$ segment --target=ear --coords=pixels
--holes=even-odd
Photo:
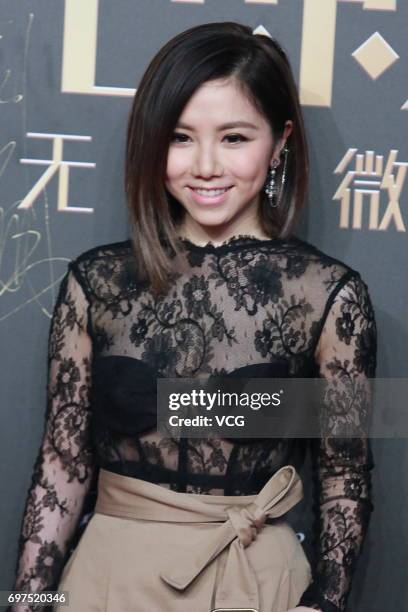
[[[282,136],[277,142],[274,148],[274,150],[270,161],[271,165],[274,159],[279,159],[282,151],[286,143],[286,141],[293,129],[293,123],[291,120],[287,120],[285,123],[284,131]]]

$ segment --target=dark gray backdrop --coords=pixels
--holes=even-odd
[[[2,0],[0,7],[0,267],[1,398],[2,424],[0,433],[2,502],[0,512],[1,589],[11,588],[21,514],[43,428],[46,382],[46,346],[49,321],[59,283],[69,259],[95,245],[128,237],[122,181],[126,121],[132,93],[152,55],[174,34],[199,23],[232,20],[265,29],[287,49],[301,94],[310,147],[312,174],[310,194],[298,234],[361,272],[370,289],[379,328],[378,377],[406,377],[408,283],[406,268],[408,211],[407,175],[408,61],[408,3],[401,0],[246,0],[98,0]],[[374,440],[374,512],[354,581],[349,610],[353,612],[375,612],[407,609],[408,530],[406,525],[408,452],[406,440]],[[56,134],[75,137],[64,142],[62,159],[80,164],[69,168],[69,192],[64,199],[64,170],[57,160],[53,167],[23,160],[51,160]],[[384,164],[381,172],[370,174],[368,150]],[[349,197],[350,221],[342,224],[340,210],[344,211]],[[362,205],[361,227],[353,216],[361,197]],[[369,215],[377,200],[379,216],[370,226]],[[361,157],[360,173],[346,175],[357,168],[353,148]],[[395,163],[384,172],[393,150],[397,152]],[[304,529],[301,513],[293,518],[300,531]],[[349,151],[350,164],[338,165]],[[310,490],[302,504],[309,507]],[[306,548],[311,541],[305,525]],[[49,181],[43,173],[56,171]],[[388,213],[391,222],[380,224]]]

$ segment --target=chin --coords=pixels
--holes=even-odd
[[[233,215],[218,211],[217,212],[213,211],[210,213],[198,215],[197,214],[193,215],[187,211],[187,213],[191,218],[195,222],[202,226],[215,227],[224,225],[229,223]]]

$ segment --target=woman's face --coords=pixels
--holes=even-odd
[[[291,129],[291,122],[287,122],[283,139],[275,143],[269,123],[239,90],[232,79],[210,81],[201,86],[191,98],[180,116],[169,147],[165,185],[168,190],[182,205],[186,211],[183,226],[197,236],[206,234],[222,237],[236,232],[245,233],[256,233],[258,229],[257,211],[260,193],[265,183],[267,172],[273,158],[277,158]]]

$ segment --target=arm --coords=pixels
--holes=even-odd
[[[317,561],[314,580],[302,596],[299,605],[320,607],[325,612],[344,612],[356,563],[361,551],[373,507],[371,500],[371,470],[374,466],[370,442],[366,436],[359,437],[357,432],[367,431],[367,420],[370,416],[371,393],[369,378],[375,377],[376,361],[376,327],[373,310],[367,287],[357,273],[350,273],[335,296],[325,322],[315,353],[321,376],[326,382],[322,416],[326,431],[333,432],[334,436],[311,440],[313,464],[317,521],[315,548],[317,552]],[[348,437],[340,437],[343,431]]]
[[[92,349],[91,339],[87,332],[88,302],[74,272],[75,268],[71,262],[61,283],[50,326],[48,346],[48,375],[46,420],[42,443],[38,453],[24,511],[19,544],[14,590],[26,590],[30,592],[56,589],[63,567],[68,547],[79,519],[85,496],[88,491],[95,468],[89,433],[90,412],[89,408],[90,372]],[[31,609],[20,605],[12,607],[12,611]]]

